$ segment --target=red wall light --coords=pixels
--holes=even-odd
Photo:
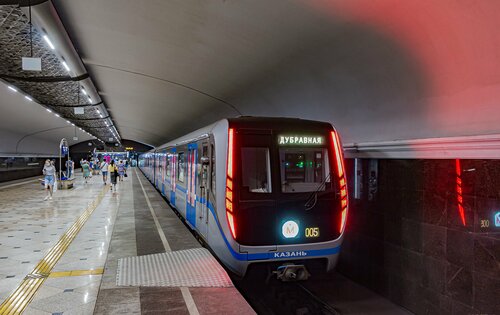
[[[465,216],[463,204],[463,197],[462,192],[463,192],[462,188],[462,184],[461,163],[459,159],[456,159],[455,163],[456,171],[456,181],[457,199],[458,209],[459,213],[463,226],[466,226]]]

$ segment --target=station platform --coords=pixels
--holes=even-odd
[[[44,201],[45,191],[37,178],[15,181],[0,185],[0,307],[0,314],[140,314],[256,314],[232,284],[228,276],[212,256],[197,241],[139,170],[130,169],[128,178],[118,183],[116,191],[110,191],[110,185],[103,185],[101,176],[95,176],[86,184],[77,172],[74,189],[56,191],[52,200]],[[170,260],[177,252],[181,263],[178,269],[169,270],[161,262]],[[201,261],[210,266],[209,271],[196,264]],[[158,275],[173,274],[172,278],[158,279]],[[183,270],[183,265],[188,265],[195,271]]]

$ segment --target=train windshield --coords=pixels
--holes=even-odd
[[[341,215],[341,202],[338,181],[339,177],[335,162],[336,158],[331,133],[327,126],[311,128],[302,127],[297,131],[288,129],[280,130],[237,129],[234,138],[235,147],[233,150],[236,162],[235,175],[237,186],[227,190],[226,199],[232,201],[230,204],[233,223],[237,231],[237,241],[243,246],[281,245],[322,242],[335,239],[340,235],[339,230]],[[291,220],[298,225],[299,234],[292,236],[283,234],[283,225]],[[309,231],[315,231],[312,235]]]
[[[250,192],[253,193],[272,193],[271,176],[271,165],[270,161],[269,148],[261,147],[243,147],[241,149],[242,165],[245,165],[242,169],[242,186]]]
[[[325,191],[326,183],[330,183],[328,156],[327,148],[280,148],[279,153],[280,159],[281,191],[284,193],[298,193],[318,191]]]

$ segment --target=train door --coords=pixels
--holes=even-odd
[[[187,176],[186,209],[186,220],[194,227],[196,227],[196,176],[198,163],[197,162],[197,151],[198,151],[196,143],[188,144],[187,165]]]
[[[162,158],[162,166],[161,179],[162,177],[161,184],[161,192],[164,197],[165,195],[166,189],[165,185],[166,181],[167,165],[167,154],[165,149],[162,153],[161,160]]]
[[[207,233],[210,234],[210,221],[209,216],[213,216],[213,220],[218,220],[215,210],[216,200],[216,159],[216,155],[214,139],[212,137],[210,140],[210,149],[209,154],[210,160],[209,185],[210,189],[207,192],[207,210],[206,208],[207,214],[206,218],[207,228]],[[207,238],[209,237],[207,234]],[[212,214],[209,213],[212,212]]]
[[[170,188],[170,202],[175,208],[176,204],[176,164],[177,166],[176,159],[177,161],[176,154],[176,150],[177,149],[173,148],[170,155],[169,154],[170,161],[169,165],[170,169],[170,179],[169,177],[171,187]]]
[[[209,216],[208,201],[208,197],[210,189],[211,179],[210,160],[210,156],[208,139],[199,142],[199,146],[200,150],[198,160],[198,167],[196,177],[197,186],[196,184],[197,195],[199,196],[199,200],[196,204],[196,211],[197,215],[196,217],[197,223],[196,223],[198,232],[207,240],[208,224]]]
[[[188,196],[187,192],[189,187],[188,184],[188,172],[187,168],[188,160],[188,150],[186,146],[177,147],[176,160],[176,184],[175,189],[176,193],[175,198],[175,205],[177,209],[182,216],[187,219],[187,196]]]
[[[158,187],[158,169],[160,168],[159,161],[159,154],[157,150],[154,154],[154,162],[153,175],[154,173],[153,182],[155,187]]]

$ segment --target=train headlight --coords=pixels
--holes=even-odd
[[[293,221],[289,220],[291,221],[286,221],[282,226],[282,235],[286,238],[293,238],[297,236],[299,232],[299,228],[298,224],[294,221]]]

